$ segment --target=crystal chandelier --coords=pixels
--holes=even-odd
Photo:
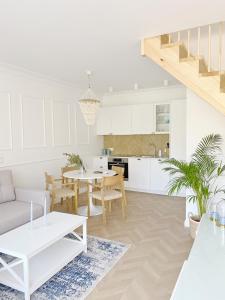
[[[90,126],[90,125],[94,125],[95,123],[97,111],[100,105],[100,101],[99,101],[91,88],[91,82],[90,78],[92,74],[91,75],[91,71],[87,71],[88,81],[88,89],[81,99],[79,101],[80,108],[84,117],[85,123]]]

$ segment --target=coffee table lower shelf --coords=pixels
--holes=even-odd
[[[53,244],[42,251],[33,256],[29,260],[29,270],[28,274],[29,282],[29,294],[31,294],[42,285],[55,274],[59,271],[83,251],[86,251],[86,245],[81,241],[66,238],[62,238]],[[6,269],[0,269],[0,283],[25,293],[24,286]],[[24,261],[20,259],[19,264],[11,267],[9,263],[8,265],[23,281],[24,275]]]

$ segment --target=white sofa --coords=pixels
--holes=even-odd
[[[12,172],[9,170],[0,171],[0,234],[4,233],[30,221],[30,203],[32,199],[33,205],[33,218],[35,219],[42,216],[44,212],[44,208],[45,198],[46,196],[47,202],[47,213],[50,209],[50,200],[49,193],[45,191],[29,189],[15,188],[13,184],[12,176]]]

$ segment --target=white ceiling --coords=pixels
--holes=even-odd
[[[1,39],[0,54],[0,62],[14,65],[59,79],[71,82],[80,87],[85,88],[86,84],[85,69],[91,69],[94,74],[95,89],[102,92],[107,91],[108,87],[112,86],[114,90],[131,89],[136,81],[142,87],[161,86],[163,79],[169,79],[170,83],[176,83],[174,79],[149,60],[140,56],[139,42],[142,37],[149,36],[210,23],[217,21],[225,20],[225,0],[188,0],[103,0],[0,0],[0,35]]]

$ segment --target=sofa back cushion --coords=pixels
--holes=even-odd
[[[15,195],[13,183],[11,170],[2,170],[4,171],[0,171],[0,203],[2,203],[15,200]]]

